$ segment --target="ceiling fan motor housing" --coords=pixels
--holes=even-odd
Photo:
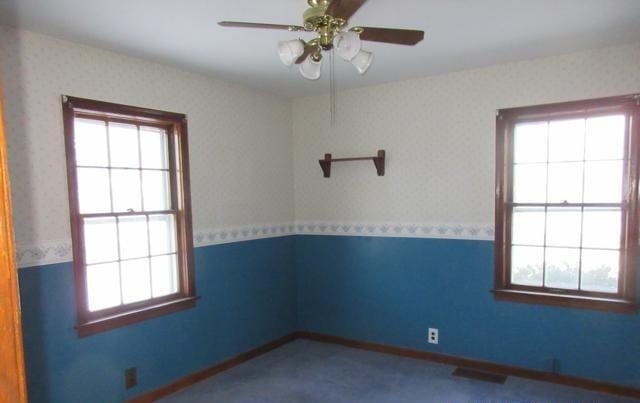
[[[328,17],[325,13],[327,9],[329,3],[324,2],[316,6],[312,6],[304,12],[303,16],[305,28],[309,30],[314,30],[318,25],[323,24],[327,22]],[[315,0],[309,0],[310,3]]]
[[[326,11],[326,9],[328,6],[330,2],[330,0],[307,0],[308,3],[310,7],[324,7]]]
[[[309,31],[316,31],[319,35],[319,45],[324,50],[330,50],[333,46],[334,37],[346,23],[345,20],[326,14],[327,9],[330,3],[330,0],[307,0],[310,8],[306,10],[303,16],[305,29]]]

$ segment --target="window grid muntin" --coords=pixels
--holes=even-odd
[[[92,266],[104,264],[110,264],[112,263],[128,261],[144,259],[156,257],[170,256],[177,255],[177,252],[166,252],[168,253],[151,254],[137,257],[118,259],[120,260],[113,260],[101,262],[97,262],[89,264],[86,265],[88,266]]]
[[[630,159],[629,152],[630,116],[629,112],[613,111],[597,113],[583,113],[567,114],[553,118],[524,119],[513,122],[510,131],[510,157],[509,165],[507,206],[509,211],[507,225],[509,243],[506,258],[507,274],[506,279],[508,284],[515,288],[552,290],[556,292],[569,292],[583,294],[619,295],[622,291],[624,272],[624,247],[625,227],[627,211],[626,207],[628,195]],[[582,162],[582,182],[581,197],[582,203],[548,203],[549,171],[549,156],[550,124],[554,121],[563,121],[577,119],[583,120],[583,161],[553,161],[553,163],[576,162]],[[624,130],[624,147],[622,159],[586,159],[587,139],[587,120],[589,119],[608,116],[624,116],[625,121]],[[601,162],[604,161],[622,161],[621,203],[584,203],[586,167],[586,162]],[[619,249],[583,247],[584,213],[585,208],[596,208],[605,207],[617,208],[620,212],[621,220]],[[616,292],[591,291],[582,289],[582,250],[602,250],[618,252],[618,277]],[[579,249],[578,284],[577,289],[569,289],[546,286],[546,252],[548,248]],[[549,207],[566,208],[576,207],[580,208],[580,247],[552,246],[547,246],[547,225]],[[546,180],[545,203],[513,203],[514,197],[513,193],[515,182],[514,172],[517,165],[537,165],[545,163],[546,169]],[[515,163],[515,130],[518,125],[534,123],[546,122],[546,162],[531,162]],[[511,234],[513,230],[513,214],[516,207],[544,207],[544,234],[543,245],[530,245],[516,244],[511,241]],[[512,259],[511,248],[514,246],[538,247],[543,249],[542,286],[532,286],[513,282]]]
[[[547,257],[546,250],[547,242],[548,212],[549,207],[548,207],[549,191],[549,172],[550,136],[550,121],[546,121],[546,159],[545,164],[546,166],[545,171],[546,175],[545,182],[545,207],[544,211],[545,217],[543,229],[544,237],[542,251],[543,255],[542,266],[542,287],[545,287],[546,271],[546,261]],[[514,168],[515,170],[515,163]]]
[[[138,148],[138,164],[141,169],[138,173],[140,183],[141,209],[144,211],[146,207],[144,189],[142,165],[142,155],[141,142],[140,125],[136,125],[137,140]],[[148,214],[145,218],[145,224],[147,240],[147,255],[146,259],[148,262],[149,290],[149,295],[151,299],[153,296],[153,292],[152,263],[150,255],[151,253],[151,245],[149,223],[149,218]],[[163,135],[168,137],[163,130]],[[171,192],[171,188],[165,190]],[[169,193],[169,200],[171,197]]]
[[[132,167],[110,166],[88,165],[76,165],[77,168],[86,168],[97,169],[120,170],[127,170],[150,171],[157,171],[170,172],[170,169],[166,168],[138,168]]]
[[[118,263],[118,273],[120,304],[96,310],[89,309],[89,287],[87,278],[85,274],[85,286],[87,302],[87,311],[90,315],[119,309],[126,306],[134,306],[150,301],[165,298],[180,292],[180,281],[178,237],[178,220],[174,194],[174,189],[172,185],[172,163],[169,150],[170,134],[164,126],[159,126],[142,122],[105,118],[74,114],[74,127],[76,119],[93,120],[104,122],[107,140],[107,166],[96,165],[92,166],[74,164],[76,172],[81,168],[98,168],[107,170],[109,178],[110,212],[98,213],[78,213],[83,229],[86,218],[111,217],[115,218],[117,254],[118,259],[114,261],[104,262],[83,263],[85,270],[90,266],[109,263]],[[111,120],[120,124],[128,124],[136,127],[136,133],[138,145],[138,167],[112,167],[110,125]],[[113,169],[137,170],[139,175],[139,188],[141,203],[141,211],[114,211],[114,196],[112,174]],[[124,303],[123,290],[122,262],[143,259],[148,260],[149,276],[150,298],[130,303]],[[144,256],[122,259],[121,252],[120,217],[144,216],[147,235],[147,245],[148,253]],[[144,194],[143,171],[162,171],[168,173],[168,182],[166,199],[169,204],[169,210],[153,210],[145,211]],[[143,168],[142,163],[140,133],[140,127],[150,127],[160,130],[164,138],[162,150],[166,168]],[[175,255],[175,272],[173,276],[179,283],[171,286],[177,290],[174,294],[153,297],[152,258],[160,256],[169,256]],[[158,254],[151,254],[149,219],[149,215],[156,215],[173,216],[173,252]],[[86,244],[83,239],[83,249],[86,250]]]
[[[118,269],[118,279],[120,302],[120,307],[124,304],[122,288],[122,269],[120,261],[121,257],[120,232],[118,218],[114,216],[116,227],[116,242],[118,263],[117,261]],[[110,167],[111,164],[111,145],[110,126],[107,120],[105,124],[107,140],[107,162]],[[112,170],[108,168],[109,184],[110,204],[111,212],[114,212],[114,202]],[[86,292],[87,296],[87,307],[88,311],[92,312],[88,306],[90,300],[88,284],[87,282]],[[83,229],[85,225],[83,214],[79,212]],[[83,242],[83,247],[86,251],[86,239]],[[86,271],[87,266],[86,261],[83,262]]]

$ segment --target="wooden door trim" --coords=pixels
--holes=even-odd
[[[20,305],[12,219],[10,186],[4,120],[3,105],[0,87],[0,330],[0,342],[5,347],[0,349],[0,387],[1,393],[0,398],[17,403],[27,403],[26,377],[24,363],[23,342]]]

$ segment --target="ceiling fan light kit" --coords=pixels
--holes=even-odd
[[[288,66],[292,66],[296,62],[299,57],[303,55],[305,48],[305,44],[302,40],[296,39],[297,40],[284,41],[278,43],[278,53],[281,60],[284,65]]]
[[[362,46],[361,41],[358,34],[354,32],[340,32],[336,37],[334,43],[336,52],[343,60],[347,61],[351,61],[361,50]]]
[[[287,66],[299,64],[299,70],[303,77],[312,80],[316,80],[321,76],[322,51],[330,51],[335,48],[336,52],[343,60],[351,62],[360,74],[365,74],[374,60],[373,54],[362,49],[361,41],[370,41],[395,44],[415,45],[424,39],[424,31],[398,29],[361,27],[355,27],[345,30],[350,18],[367,0],[307,0],[309,7],[303,14],[303,26],[223,21],[218,24],[224,27],[278,29],[293,32],[303,31],[316,33],[318,37],[306,42],[302,39],[280,42],[277,48],[281,61]]]
[[[374,54],[368,51],[360,50],[357,54],[351,61],[352,64],[357,70],[360,74],[365,74],[373,62],[374,58]]]
[[[316,59],[316,57],[307,57],[299,66],[299,71],[303,77],[309,80],[316,80],[320,78],[321,74],[322,62],[321,58]]]

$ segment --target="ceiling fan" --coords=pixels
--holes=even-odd
[[[415,45],[424,39],[424,32],[416,30],[381,28],[357,26],[347,30],[348,21],[367,0],[307,0],[310,7],[303,14],[303,26],[227,21],[220,21],[219,25],[225,27],[276,29],[286,30],[290,32],[304,31],[317,33],[317,37],[308,41],[297,39],[278,43],[278,51],[281,61],[288,66],[298,64],[302,76],[311,80],[317,80],[321,74],[322,51],[328,51],[335,48],[337,54],[345,60],[351,62],[361,75],[367,72],[373,61],[373,54],[362,49],[361,41],[370,41],[406,45]]]

